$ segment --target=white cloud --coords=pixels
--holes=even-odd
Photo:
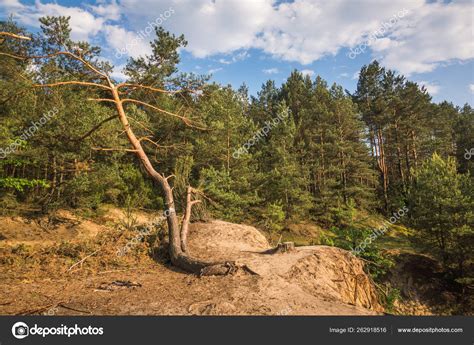
[[[440,88],[441,87],[437,84],[432,82],[424,81],[418,81],[417,83],[422,86],[424,86],[430,95],[435,95],[439,92]]]
[[[117,25],[105,25],[103,30],[108,42],[110,48],[114,49],[114,54],[119,60],[122,56],[127,57],[129,56],[134,57],[142,56],[151,53],[151,48],[148,42],[152,40],[150,36],[150,38],[139,36],[135,33],[127,30]]]
[[[469,88],[470,92],[474,94],[474,84],[469,84]]]
[[[233,55],[230,59],[228,59],[222,58],[218,60],[219,63],[228,65],[233,63],[247,59],[250,55],[247,51],[243,51]]]
[[[19,6],[17,1],[8,0],[5,4],[5,10],[8,14],[9,10],[15,13],[14,18],[23,24],[38,27],[39,25],[38,19],[43,16],[70,16],[71,36],[73,40],[89,40],[98,34],[102,28],[105,19],[103,18],[96,17],[87,10],[77,7],[72,7],[62,6],[55,3],[43,3],[39,0],[36,1],[34,6]],[[10,9],[9,5],[14,5]]]
[[[73,39],[88,39],[101,34],[111,47],[120,49],[134,37],[134,32],[144,29],[147,23],[155,20],[169,10],[172,14],[162,25],[176,34],[184,34],[189,43],[186,49],[195,56],[200,58],[218,54],[231,54],[238,51],[258,48],[276,58],[309,64],[325,56],[338,54],[343,48],[355,48],[406,8],[408,12],[389,25],[382,36],[378,36],[370,45],[371,54],[389,68],[395,69],[407,75],[432,71],[443,64],[474,59],[474,41],[472,37],[472,2],[462,0],[454,1],[398,0],[363,1],[341,0],[295,0],[291,2],[271,0],[250,1],[232,0],[138,0],[104,1],[95,6],[69,7],[37,0],[34,6],[25,6],[17,0],[1,0],[3,8],[0,12],[5,13],[14,12],[22,24],[38,26],[37,19],[43,15],[70,15]],[[147,51],[148,40],[144,40],[131,52],[135,56]],[[223,57],[218,61],[224,65],[239,61],[238,54],[231,57]]]
[[[400,22],[400,27],[392,33],[391,38],[392,43],[382,47],[374,47],[376,57],[379,57],[385,66],[396,69],[405,74],[431,72],[442,63],[458,60],[468,60],[474,58],[474,41],[472,37],[472,3],[459,1],[447,4],[439,3],[426,4],[408,15],[406,20]]]
[[[303,69],[302,71],[301,69],[301,74],[302,72],[303,76],[307,76],[311,77],[316,73],[312,70],[308,69]]]
[[[267,69],[263,69],[262,72],[266,74],[275,74],[279,73],[279,72],[278,68],[271,68]]]
[[[5,8],[14,9],[24,9],[25,6],[20,3],[19,0],[2,0],[1,3]]]
[[[126,65],[125,64],[121,64],[123,65],[114,66],[114,69],[112,73],[111,72],[111,77],[120,81],[123,81],[127,79],[127,77],[124,73],[123,71]]]
[[[158,5],[154,0],[123,0],[121,3],[125,11],[139,23],[151,13],[158,13],[171,5],[176,12],[166,26],[177,33],[184,33],[189,42],[188,50],[198,57],[204,57],[218,53],[228,53],[238,49],[259,48],[277,58],[309,64],[327,55],[336,55],[343,47],[355,47],[397,15],[399,16],[395,23],[389,25],[384,35],[371,44],[373,54],[389,67],[406,74],[430,71],[437,67],[441,62],[456,59],[465,60],[473,57],[474,51],[471,36],[471,11],[469,2],[456,2],[447,4],[439,2],[427,3],[423,0],[374,1],[324,0],[298,0],[278,3],[272,0],[264,0],[256,2],[231,0],[210,2],[205,0],[160,1]],[[222,64],[230,63],[229,59],[221,59]],[[408,14],[402,12],[406,8]]]
[[[152,0],[122,0],[120,3],[132,24],[138,27],[158,14],[163,13],[171,7],[174,12],[172,17],[164,23],[167,29],[179,34],[183,33],[189,43],[187,49],[197,57],[204,57],[219,53],[227,53],[253,46],[256,38],[256,34],[262,30],[264,25],[271,16],[273,9],[272,5],[273,0],[250,1],[230,0],[223,1],[193,0],[183,0],[179,1],[165,0],[160,1]]]
[[[214,74],[224,69],[222,68],[218,67],[220,68],[216,68],[208,70],[208,72],[206,73],[210,74]]]
[[[313,0],[296,0],[291,3],[284,2],[276,7],[273,18],[258,41],[259,46],[266,51],[285,60],[297,61],[303,64],[308,64],[324,56],[337,54],[341,48],[354,46],[363,41],[364,36],[374,31],[380,27],[382,21],[389,19],[405,7],[410,8],[417,7],[423,0],[375,1]]]
[[[91,5],[90,7],[94,13],[108,20],[113,20],[115,21],[120,19],[121,15],[121,9],[119,5],[117,4],[115,0],[113,0],[111,3],[107,4],[101,4],[97,6],[93,6]]]

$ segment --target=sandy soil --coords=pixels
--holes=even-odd
[[[99,315],[368,315],[382,312],[382,307],[377,303],[374,286],[362,269],[362,262],[344,250],[323,246],[298,247],[292,253],[268,254],[261,253],[270,248],[265,236],[254,227],[229,223],[216,220],[208,223],[197,223],[191,225],[189,242],[191,254],[204,259],[221,259],[234,260],[249,267],[253,274],[240,270],[234,275],[223,276],[199,277],[185,273],[170,266],[150,259],[133,266],[118,270],[107,269],[86,275],[79,270],[73,273],[61,272],[54,276],[16,274],[3,267],[0,271],[0,314]],[[0,241],[0,245],[5,246],[24,241],[51,241],[36,223],[17,219],[11,221],[24,224],[16,229],[2,220],[0,230],[7,238]],[[74,240],[85,237],[94,237],[99,231],[104,231],[105,225],[77,218],[74,225],[63,223],[64,228],[55,232],[61,239]],[[120,281],[128,282],[128,286],[121,286]],[[71,215],[63,215],[67,219]],[[97,260],[92,257],[87,260]]]

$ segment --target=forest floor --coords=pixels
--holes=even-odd
[[[271,247],[265,235],[254,227],[215,220],[209,222],[192,224],[190,231],[189,248],[191,254],[202,259],[213,260],[220,259],[233,260],[249,268],[226,276],[196,277],[171,266],[163,253],[164,247],[160,245],[160,236],[135,230],[154,221],[152,215],[142,212],[134,213],[132,217],[119,209],[110,209],[99,217],[87,219],[64,210],[55,213],[54,217],[0,217],[0,314],[87,315],[371,315],[383,313],[384,309],[378,301],[376,287],[363,268],[363,262],[348,252],[338,248],[325,246],[302,246],[289,253],[264,254]],[[417,305],[416,309],[407,309],[406,313],[430,314],[429,308]],[[128,245],[129,250],[121,257],[116,251]],[[132,218],[133,228],[125,226]]]

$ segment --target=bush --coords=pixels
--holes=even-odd
[[[285,213],[283,209],[283,205],[280,203],[270,203],[265,209],[262,214],[263,219],[265,228],[271,232],[278,232],[282,230],[284,226],[285,217]]]

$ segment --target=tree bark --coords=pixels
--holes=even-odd
[[[191,186],[188,186],[186,200],[186,207],[182,222],[181,229],[181,248],[183,252],[187,252],[187,237],[189,226],[191,216],[192,206],[197,203],[201,202],[201,200],[191,200],[192,198],[192,194],[194,190]]]
[[[186,254],[182,249],[181,234],[178,220],[174,205],[175,206],[172,188],[169,184],[168,179],[156,171],[151,163],[140,142],[132,130],[125,112],[122,101],[120,98],[119,93],[115,85],[109,82],[109,84],[119,118],[126,135],[132,146],[135,153],[141,162],[148,175],[154,180],[159,183],[163,191],[167,209],[166,216],[169,233],[169,252],[172,264],[189,272],[204,275],[221,275],[231,273],[235,270],[235,264],[231,262],[207,262],[192,257]],[[185,225],[189,222],[191,204],[186,206],[186,213],[189,207],[189,216]],[[186,248],[186,239],[185,237],[184,248]],[[186,226],[186,234],[187,232],[187,224]]]
[[[406,196],[407,189],[406,186],[405,176],[402,165],[402,156],[400,144],[399,131],[399,127],[398,122],[395,122],[395,139],[396,141],[397,159],[399,173],[402,183],[403,194]]]
[[[172,263],[176,266],[193,273],[206,274],[226,274],[231,273],[237,268],[233,262],[206,262],[189,256],[182,251],[179,225],[174,206],[173,190],[169,184],[168,179],[156,171],[151,163],[140,142],[132,130],[127,117],[123,106],[123,102],[132,102],[140,104],[179,118],[189,125],[188,119],[184,117],[159,109],[148,104],[137,100],[127,99],[122,100],[119,95],[119,87],[126,84],[115,85],[110,79],[107,73],[101,71],[96,67],[82,58],[82,57],[68,51],[60,51],[42,56],[33,56],[25,57],[17,55],[5,53],[0,53],[2,55],[21,60],[29,60],[51,58],[62,56],[73,59],[79,62],[95,74],[101,79],[100,83],[80,81],[64,81],[48,84],[35,84],[34,87],[54,87],[64,85],[78,85],[96,87],[109,91],[113,99],[106,98],[92,99],[93,101],[108,102],[114,102],[118,116],[126,135],[133,148],[133,152],[137,155],[148,175],[154,180],[159,183],[162,188],[168,211],[166,216],[169,232],[169,251]],[[51,196],[53,195],[55,186],[57,182],[56,176],[57,172],[56,160],[54,156],[53,167],[53,180]],[[19,39],[31,40],[30,38],[6,32],[0,32],[0,36],[7,36]],[[159,92],[166,92],[165,90],[157,89],[148,86],[134,85],[140,87]],[[107,85],[101,83],[105,81]]]
[[[384,207],[385,211],[388,212],[388,203],[389,205],[388,196],[388,172],[386,164],[382,132],[381,129],[377,129],[377,141],[375,144],[375,154],[376,152],[378,166],[380,171],[383,185]]]

